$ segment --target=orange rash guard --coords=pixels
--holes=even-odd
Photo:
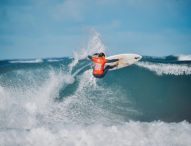
[[[93,57],[92,60],[94,62],[94,66],[93,73],[95,75],[103,75],[104,73],[105,63],[107,63],[107,59],[106,61],[105,57]]]

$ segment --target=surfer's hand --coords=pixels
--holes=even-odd
[[[91,61],[92,57],[92,56],[88,55],[88,57]]]

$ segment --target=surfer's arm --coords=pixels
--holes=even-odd
[[[88,55],[88,57],[91,61],[93,57],[96,57],[100,54],[98,53],[94,53],[92,56]]]
[[[106,61],[108,62],[106,63],[111,63],[119,61],[119,59],[111,59]]]

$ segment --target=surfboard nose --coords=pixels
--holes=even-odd
[[[133,58],[137,60],[143,59],[142,58],[142,56],[138,55]]]

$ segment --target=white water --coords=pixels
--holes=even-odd
[[[179,61],[191,61],[191,55],[179,55],[178,58]]]
[[[191,146],[190,134],[191,136],[191,128],[190,124],[186,122],[176,123],[171,123],[169,124],[162,122],[143,123],[139,122],[129,122],[122,125],[116,125],[108,127],[101,125],[94,125],[87,127],[79,127],[61,128],[56,131],[49,129],[43,127],[35,128],[29,131],[15,130],[0,131],[0,142],[2,145],[11,146],[44,146],[50,145],[53,146],[61,146],[59,145],[68,146],[95,146],[99,145],[110,146],[149,146],[167,146],[171,145],[176,146]]]
[[[75,65],[76,67],[76,65],[79,61],[80,60],[87,58],[88,55],[93,55],[94,53],[105,52],[106,48],[104,44],[103,43],[102,38],[101,40],[101,35],[97,32],[93,30],[87,46],[85,47],[87,48],[82,48],[81,50],[73,52],[74,59],[72,63],[69,66],[70,70],[70,72]]]
[[[40,63],[44,61],[41,59],[28,59],[26,60],[14,60],[8,61],[11,63]]]
[[[181,65],[175,64],[168,64],[158,63],[142,62],[137,62],[139,63],[135,63],[139,66],[147,69],[154,72],[158,75],[164,75],[162,74],[169,75],[190,75],[191,73],[191,66],[185,65],[179,64]]]
[[[63,60],[63,58],[50,58],[46,60],[49,62],[58,62]]]

